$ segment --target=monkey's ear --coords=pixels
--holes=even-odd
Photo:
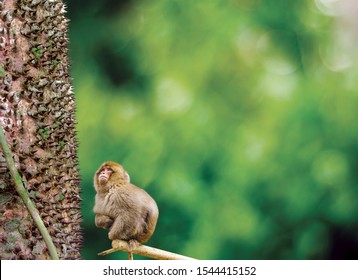
[[[125,171],[124,172],[124,177],[126,181],[127,179],[128,183],[130,182],[130,178],[129,174]]]

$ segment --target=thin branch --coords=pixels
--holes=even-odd
[[[136,254],[159,260],[194,260],[193,258],[187,257],[179,254],[173,253],[159,249],[144,245],[139,245],[139,246],[131,252],[134,254]],[[112,248],[108,250],[102,252],[97,255],[103,256],[120,250],[121,251],[128,252],[128,244],[126,241],[120,240],[113,240],[112,243]]]
[[[21,178],[15,166],[12,154],[8,146],[4,132],[2,127],[0,125],[0,141],[1,145],[7,164],[7,166],[14,181],[16,190],[22,199],[38,228],[48,248],[51,258],[55,260],[60,260],[57,253],[56,248],[53,243],[51,237],[44,224],[34,204],[31,200],[24,186]]]

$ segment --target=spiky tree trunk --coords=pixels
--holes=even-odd
[[[0,0],[0,124],[4,129],[7,141],[14,156],[15,163],[28,192],[52,238],[60,259],[80,259],[80,246],[82,239],[80,228],[81,216],[80,212],[79,181],[77,154],[77,145],[75,131],[74,101],[69,74],[69,63],[67,51],[67,20],[64,15],[64,5],[61,0]],[[13,181],[4,162],[4,158],[0,147],[0,259],[50,259],[48,251],[40,233],[23,202],[16,192]]]

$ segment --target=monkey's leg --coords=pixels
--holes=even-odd
[[[122,220],[121,217],[117,217],[112,225],[108,234],[108,238],[111,240],[119,239],[122,240],[127,240],[128,238],[128,234],[125,230],[125,225]]]

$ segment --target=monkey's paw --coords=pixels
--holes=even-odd
[[[95,218],[95,223],[97,227],[102,227],[100,228],[109,229],[112,225],[114,220],[107,216],[99,214],[97,214]]]
[[[130,253],[131,252],[137,248],[141,243],[134,239],[129,240],[127,241],[128,245],[128,249]]]

